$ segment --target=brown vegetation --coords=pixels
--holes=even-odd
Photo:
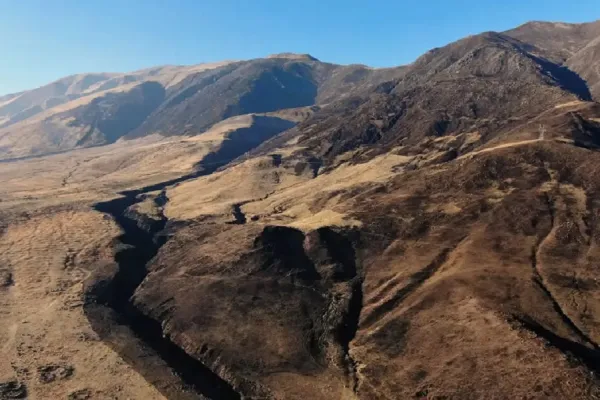
[[[568,60],[594,45],[594,24],[577,27],[531,24],[503,34],[486,32],[429,52],[407,68],[376,71],[357,66],[334,68],[306,56],[280,55],[243,66],[246,87],[254,73],[269,65],[290,80],[298,63],[320,73],[336,69],[313,95],[332,104],[281,110],[263,109],[214,124],[228,106],[227,100],[207,110],[199,90],[180,99],[199,111],[192,124],[212,126],[206,134],[189,137],[149,137],[69,153],[0,164],[0,314],[0,398],[23,398],[326,399],[471,398],[586,399],[599,397],[600,287],[597,274],[599,229],[600,109],[586,80],[568,67]],[[175,103],[152,116],[144,124],[184,123]],[[205,75],[190,76],[173,85],[184,91],[223,70],[217,68]],[[571,46],[550,47],[543,33],[564,31]],[[209,122],[202,110],[214,111]],[[249,112],[240,101],[235,110]]]

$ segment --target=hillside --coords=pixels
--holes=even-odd
[[[1,129],[0,143],[7,159],[61,150],[65,153],[0,162],[0,311],[5,322],[0,328],[0,398],[287,399],[592,399],[600,397],[600,284],[597,270],[600,233],[600,105],[597,101],[598,22],[581,25],[534,22],[503,33],[484,32],[429,51],[407,66],[387,69],[327,64],[305,54],[280,53],[263,59],[230,62],[156,81],[161,69],[143,72],[144,78],[79,97]],[[81,93],[104,83],[74,85],[71,91]],[[10,103],[24,94],[0,98]]]

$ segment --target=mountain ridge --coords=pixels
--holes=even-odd
[[[455,79],[461,71],[453,57],[458,56],[462,48],[479,47],[482,52],[496,51],[485,47],[513,46],[502,51],[521,52],[531,59],[536,58],[543,63],[548,77],[563,85],[578,85],[578,95],[599,97],[600,93],[600,72],[593,67],[600,38],[600,21],[581,24],[568,24],[533,21],[504,32],[487,32],[462,39],[443,47],[445,54],[436,57],[441,48],[432,49],[408,65],[388,68],[373,68],[357,64],[343,65],[324,63],[309,54],[280,53],[253,60],[231,61],[184,66],[158,66],[125,73],[78,74],[66,77],[34,90],[3,96],[4,103],[0,102],[0,159],[10,159],[63,151],[83,146],[107,144],[122,138],[140,137],[156,133],[167,136],[200,134],[219,121],[236,115],[315,105],[321,106],[355,96],[366,98],[375,90],[396,91],[414,86],[441,72],[435,70],[455,66],[445,72],[448,78]],[[76,111],[91,105],[98,98],[111,98],[114,103],[132,97],[127,94],[144,82],[157,81],[165,90],[165,99],[146,115],[137,117],[143,122],[128,131],[92,134],[98,139],[89,142],[83,135],[85,130],[94,131],[94,124],[84,124],[74,116],[91,111]],[[469,71],[466,75],[494,73],[481,64],[479,71]],[[497,67],[516,73],[514,68],[503,67],[496,63]],[[471,57],[475,55],[465,53],[460,57]],[[583,84],[578,75],[583,76],[587,83]],[[435,66],[431,63],[449,63]]]
[[[165,135],[188,135],[201,133],[220,121],[235,115],[277,111],[282,109],[318,105],[354,91],[365,92],[382,81],[400,73],[402,69],[372,69],[360,66],[342,66],[319,62],[311,56],[286,54],[275,58],[205,64],[188,67],[165,67],[144,69],[130,74],[114,75],[86,79],[86,74],[69,77],[33,92],[26,92],[11,98],[0,109],[0,139],[0,157],[4,159],[24,157],[64,151],[82,146],[108,144],[123,137],[137,137],[158,133]],[[133,98],[131,94],[150,81],[160,84],[165,92],[164,100],[147,114],[138,117],[142,123],[126,132],[84,133],[95,130],[94,119],[78,120],[78,115],[89,114],[94,109],[100,114],[97,104],[117,103]],[[37,102],[27,103],[37,93],[42,93]],[[98,138],[90,142],[86,139],[91,135]],[[96,119],[107,118],[98,113]],[[115,111],[119,104],[112,104]]]

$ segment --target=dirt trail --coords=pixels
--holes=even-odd
[[[468,153],[464,155],[457,158],[458,159],[465,159],[470,158],[483,153],[486,153],[506,148],[515,147],[521,146],[534,143],[539,142],[544,140],[543,136],[537,139],[520,141],[501,144],[496,146]]]

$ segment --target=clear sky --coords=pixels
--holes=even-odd
[[[600,19],[600,0],[275,0],[0,0],[0,94],[33,88],[70,74],[85,72],[119,72],[166,64],[190,64],[227,59],[248,59],[279,52],[309,53],[321,60],[344,64],[361,63],[379,67],[409,63],[424,52],[470,34],[490,30],[503,31],[530,20],[545,20],[571,22],[584,22]]]

